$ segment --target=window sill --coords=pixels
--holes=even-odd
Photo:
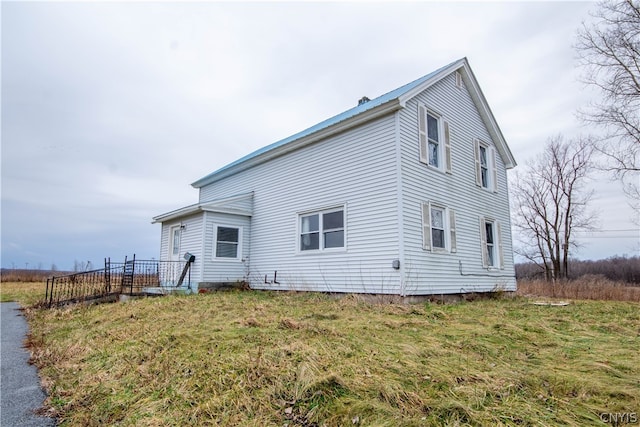
[[[220,262],[237,263],[241,263],[243,262],[241,258],[227,258],[223,257],[217,258],[219,257],[215,257],[211,259],[214,262]]]
[[[477,188],[481,189],[481,190],[486,192],[490,194],[497,194],[497,192],[490,188],[477,185]]]
[[[423,247],[423,251],[429,253],[435,254],[448,255],[454,253],[447,249],[424,249]]]
[[[296,253],[296,255],[305,256],[314,255],[335,254],[339,254],[346,253],[348,249],[344,248],[331,248],[333,249],[315,250],[307,250],[303,251],[299,250]]]
[[[447,174],[447,171],[443,168],[434,166],[427,163],[424,163],[427,167],[429,169],[442,174]]]

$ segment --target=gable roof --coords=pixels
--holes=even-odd
[[[455,71],[459,71],[484,122],[507,168],[513,168],[517,164],[500,130],[472,71],[466,58],[462,58],[436,70],[420,78],[378,97],[363,103],[286,138],[261,148],[229,164],[190,184],[195,188],[199,188],[241,171],[312,143],[316,141],[404,107],[409,100],[446,76]]]

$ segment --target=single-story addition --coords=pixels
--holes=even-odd
[[[441,295],[499,290],[512,291],[516,289],[506,171],[517,164],[465,57],[374,99],[362,98],[355,107],[289,137],[258,150],[192,183],[199,192],[198,203],[154,217],[152,222],[161,224],[161,260],[181,259],[186,251],[196,256],[191,273],[192,286],[209,287],[215,284],[243,281],[255,289],[409,295]]]

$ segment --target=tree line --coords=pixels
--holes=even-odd
[[[602,276],[614,282],[626,283],[632,285],[640,285],[640,257],[636,256],[632,257],[625,257],[617,256],[602,260],[570,260],[570,267],[567,272],[567,278],[570,280],[575,280],[585,276]],[[545,278],[545,271],[533,262],[516,264],[516,278],[519,280],[535,280]]]

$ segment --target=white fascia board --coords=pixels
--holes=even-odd
[[[328,137],[339,133],[395,111],[401,108],[398,97],[389,101],[374,108],[325,128],[314,133],[275,148],[212,176],[206,177],[191,184],[195,188],[201,188],[226,177],[230,176],[275,158],[296,150]]]
[[[513,169],[517,164],[513,155],[502,133],[483,93],[468,63],[465,62],[461,73],[464,82],[486,126],[488,131],[493,139],[507,169]]]

